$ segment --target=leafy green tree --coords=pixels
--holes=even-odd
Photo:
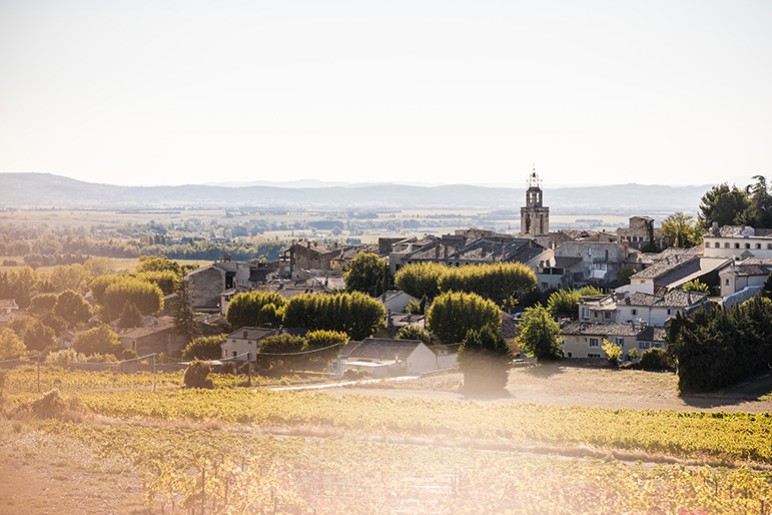
[[[222,358],[222,350],[221,345],[226,341],[227,335],[223,334],[214,336],[202,336],[194,339],[182,350],[182,358],[186,360],[216,360]]]
[[[160,271],[150,271],[139,273],[135,276],[139,279],[154,284],[160,288],[164,295],[164,296],[169,295],[179,290],[180,286],[181,280],[178,274],[171,270],[162,270]]]
[[[457,355],[459,366],[464,375],[464,391],[474,393],[493,393],[503,391],[506,387],[512,356],[509,348],[497,327],[487,325],[478,330],[473,329],[469,330],[461,343]]]
[[[448,269],[439,279],[439,288],[441,292],[458,291],[477,294],[484,298],[491,300],[501,307],[515,306],[518,297],[536,287],[536,277],[533,271],[522,263],[495,263],[480,265],[469,265]]]
[[[702,230],[708,230],[715,222],[719,226],[732,225],[736,223],[738,218],[743,214],[750,204],[748,194],[744,191],[739,189],[734,185],[730,188],[727,183],[724,183],[713,187],[703,195],[699,208],[698,225]]]
[[[417,298],[426,298],[430,300],[439,295],[439,279],[447,272],[448,267],[439,263],[427,262],[404,265],[398,272],[395,277],[395,284],[401,290]]]
[[[710,287],[698,279],[693,279],[683,284],[680,288],[684,291],[695,292],[701,293],[710,294]]]
[[[322,349],[336,345],[344,345],[348,343],[349,339],[348,335],[344,332],[340,331],[324,330],[318,330],[307,333],[305,337],[306,343],[306,349],[313,350]]]
[[[610,365],[615,367],[618,366],[622,356],[623,350],[621,345],[612,343],[604,338],[602,343],[601,348],[605,353]]]
[[[549,311],[540,304],[525,310],[519,327],[521,331],[516,338],[517,343],[528,355],[540,359],[556,359],[562,357],[563,353],[560,344],[560,327],[550,315]]]
[[[197,360],[190,363],[183,375],[183,381],[186,387],[191,388],[201,388],[210,389],[214,387],[212,379],[209,376],[211,372],[211,366],[206,362]]]
[[[27,312],[32,315],[41,315],[52,312],[57,301],[57,295],[53,293],[42,293],[31,298]]]
[[[73,327],[88,322],[92,314],[91,306],[80,293],[72,290],[66,290],[58,295],[54,306],[53,313],[66,321],[69,327]]]
[[[119,325],[120,329],[126,329],[138,327],[142,326],[142,315],[136,305],[128,300],[125,304],[120,316]]]
[[[89,286],[90,291],[94,300],[97,304],[104,305],[105,303],[105,293],[108,287],[113,283],[123,279],[123,278],[128,277],[126,274],[107,274],[96,277],[92,280]]]
[[[182,275],[182,269],[178,263],[165,256],[158,256],[144,255],[139,257],[139,262],[135,268],[136,273],[139,274],[147,272],[155,272],[170,271],[176,274],[178,277]]]
[[[626,264],[621,266],[617,273],[617,282],[619,286],[627,285],[630,284],[631,278],[637,271],[634,265]]]
[[[756,228],[772,228],[772,197],[769,192],[765,177],[759,175],[752,177],[757,183],[749,185],[746,189],[749,201],[748,205],[741,215],[736,218],[738,223]]]
[[[684,248],[690,248],[702,242],[702,236],[698,229],[696,228],[692,217],[681,212],[677,212],[665,218],[662,222],[661,228],[662,234],[671,241],[675,247]]]
[[[430,331],[445,343],[454,343],[461,342],[469,330],[479,330],[486,325],[501,327],[501,311],[493,301],[485,299],[475,293],[453,292],[447,292],[436,297],[427,311],[426,324]]]
[[[106,324],[103,324],[76,335],[73,341],[73,347],[75,351],[86,355],[99,354],[111,354],[115,356],[119,355],[122,349],[118,335]]]
[[[311,330],[324,329],[346,332],[353,340],[360,340],[375,333],[383,327],[386,313],[382,304],[375,299],[365,294],[358,292],[345,292],[332,294],[306,293],[292,298],[287,304],[284,310],[283,323],[284,327],[301,327]]]
[[[195,318],[195,314],[191,306],[189,290],[189,283],[186,281],[182,281],[177,292],[177,297],[174,309],[174,315],[175,329],[177,333],[185,338],[189,341],[199,336],[201,332]]]
[[[423,328],[417,325],[412,324],[401,327],[396,336],[397,339],[414,340],[419,340],[428,345],[431,343],[431,334]]]
[[[26,348],[22,339],[10,328],[6,327],[0,331],[0,360],[8,360],[23,357],[26,353]]]
[[[29,351],[43,351],[49,348],[55,347],[57,343],[55,331],[51,328],[42,323],[38,318],[26,316],[28,317],[19,317],[13,320],[8,326],[23,340],[24,344]]]
[[[113,320],[119,317],[126,302],[130,302],[134,303],[143,315],[155,315],[163,309],[164,301],[162,291],[154,284],[136,278],[123,276],[108,285],[104,292],[104,305],[110,320]]]
[[[226,318],[233,329],[237,329],[241,327],[278,327],[282,322],[283,309],[288,302],[279,294],[274,292],[260,291],[249,291],[236,294],[228,305]]]
[[[347,270],[344,275],[344,279],[348,292],[357,291],[377,297],[384,293],[388,288],[390,278],[388,262],[377,255],[373,253],[360,253],[352,259]]]
[[[561,289],[551,294],[547,303],[547,308],[551,316],[556,319],[567,318],[574,319],[578,319],[578,303],[580,299],[580,295],[578,290],[567,290]]]

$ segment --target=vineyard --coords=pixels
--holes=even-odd
[[[213,390],[180,389],[181,373],[157,374],[157,391],[152,391],[152,374],[75,371],[51,368],[45,370],[46,386],[58,386],[63,399],[78,410],[78,417],[38,421],[22,417],[34,438],[49,442],[48,450],[75,444],[105,463],[121,463],[142,487],[146,507],[153,513],[747,513],[769,513],[772,496],[772,414],[724,413],[565,407],[509,402],[427,399],[416,396],[388,397],[234,387],[237,379],[224,379]],[[35,367],[21,367],[7,372],[4,413],[11,416],[37,397]],[[18,422],[0,423],[1,445],[15,447],[27,430]],[[37,444],[25,446],[24,455],[32,455]]]

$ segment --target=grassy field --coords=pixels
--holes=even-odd
[[[24,407],[36,398],[33,368],[17,369],[8,373],[0,432],[0,486],[21,491],[41,477],[59,475],[58,486],[105,500],[94,513],[121,511],[120,502],[143,504],[148,511],[170,513],[492,513],[758,513],[772,492],[772,417],[767,413],[626,408],[640,401],[642,392],[665,403],[673,396],[673,374],[566,367],[537,367],[512,371],[509,397],[470,401],[457,395],[457,375],[451,374],[393,385],[380,391],[338,388],[328,392],[274,392],[267,386],[249,389],[222,382],[213,391],[179,389],[179,374],[163,375],[161,391],[149,390],[149,375],[125,376],[108,372],[95,373],[58,371],[54,384],[61,387],[61,396],[48,404],[60,410],[56,419],[40,420]],[[585,396],[593,392],[612,406],[562,405],[566,395]],[[128,486],[125,499],[116,497],[109,485],[117,481]],[[69,463],[76,463],[78,483],[69,480]],[[14,503],[0,494],[0,511]],[[522,402],[517,395],[533,396],[538,402]],[[15,474],[2,475],[13,465]]]

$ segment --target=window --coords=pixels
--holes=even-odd
[[[589,317],[589,309],[586,307],[582,307],[582,314],[581,312],[582,319],[588,319]]]
[[[760,243],[756,243],[755,246],[756,249],[761,249],[761,245]]]
[[[667,308],[667,315],[672,315],[672,312],[673,310],[669,308],[668,310]]]
[[[624,338],[622,337],[616,337],[615,339],[615,343],[618,345],[624,345]]]
[[[720,243],[718,242],[716,242],[714,246],[716,248],[720,248]]]
[[[589,346],[592,347],[599,347],[599,339],[597,338],[590,338],[589,341]]]
[[[601,357],[600,354],[598,354],[588,353],[587,357],[590,358],[599,358]]]
[[[768,243],[767,246],[767,250],[772,250],[772,243]]]
[[[745,243],[745,249],[750,249],[751,247],[750,243]]]
[[[637,309],[631,309],[631,315],[636,316],[637,314]]]
[[[730,279],[728,278],[726,279],[725,280],[725,285],[729,285],[730,283]]]
[[[660,343],[652,343],[652,347],[655,348],[662,348],[662,344]]]
[[[650,344],[648,343],[650,342],[639,342],[638,345],[639,349],[649,349]]]
[[[739,243],[735,243],[734,246],[735,249],[739,249],[740,248],[740,244]]]
[[[611,312],[606,311],[605,313],[604,311],[604,318],[606,319],[610,319],[611,317]]]
[[[237,355],[237,351],[232,351],[232,357],[236,357]]]
[[[572,353],[570,352],[568,352],[567,355],[568,358],[572,358]]]
[[[729,242],[725,242],[724,247],[724,248],[728,248],[726,249],[730,248],[730,246]]]

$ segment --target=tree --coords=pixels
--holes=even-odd
[[[101,325],[80,333],[76,335],[73,341],[73,347],[76,351],[86,355],[97,354],[111,354],[115,356],[119,355],[121,351],[121,344],[117,334],[106,324]]]
[[[672,242],[675,247],[686,248],[690,248],[702,242],[702,236],[694,224],[692,217],[681,212],[677,212],[662,220],[661,230],[664,236]]]
[[[229,303],[226,315],[229,324],[234,330],[243,327],[278,327],[282,322],[283,309],[288,302],[279,294],[274,292],[260,291],[238,292]]]
[[[469,330],[479,330],[486,325],[501,327],[501,311],[493,301],[485,299],[474,293],[454,292],[448,292],[436,297],[427,311],[426,322],[428,329],[445,343],[454,343],[461,342]]]
[[[53,311],[53,313],[66,321],[69,327],[74,327],[80,324],[88,322],[92,314],[90,305],[81,294],[71,290],[67,290],[58,295]]]
[[[547,303],[547,309],[552,317],[556,319],[569,318],[574,320],[578,318],[578,303],[580,299],[580,295],[578,290],[567,290],[561,289],[551,294]]]
[[[411,324],[401,327],[396,336],[397,339],[415,340],[419,340],[428,345],[431,343],[431,334],[423,328],[417,325]]]
[[[182,269],[178,263],[169,259],[168,257],[164,256],[143,255],[139,257],[139,262],[135,268],[137,274],[148,272],[173,271],[178,276],[182,276]]]
[[[55,347],[57,343],[55,331],[51,328],[45,325],[35,317],[20,317],[13,320],[8,326],[22,339],[27,349],[31,351],[43,351],[48,348]]]
[[[515,305],[519,296],[536,287],[536,277],[533,271],[522,263],[495,263],[480,265],[469,265],[448,269],[439,279],[439,288],[441,292],[458,291],[477,294],[486,299],[490,299],[502,308]]]
[[[730,188],[727,183],[724,183],[713,187],[703,195],[699,208],[698,224],[701,229],[708,230],[715,222],[718,226],[733,225],[749,206],[749,199],[747,193],[739,189],[734,185]]]
[[[746,192],[749,201],[747,208],[736,218],[738,223],[756,228],[772,228],[772,196],[770,196],[765,177],[758,175],[753,177],[756,183],[748,186]]]
[[[560,326],[551,317],[548,310],[540,305],[525,309],[520,325],[520,332],[516,338],[517,343],[528,355],[540,359],[556,359],[562,357],[563,353],[560,344]]]
[[[211,367],[207,362],[201,361],[192,361],[186,369],[183,376],[183,381],[186,387],[191,388],[203,388],[210,389],[214,387],[212,379],[209,376],[211,372]]]
[[[171,270],[161,270],[157,271],[150,271],[139,273],[135,276],[139,279],[154,284],[160,288],[164,295],[164,296],[169,295],[179,290],[181,281],[178,274]]]
[[[188,360],[216,360],[222,358],[222,350],[221,345],[226,341],[227,335],[223,334],[214,336],[202,336],[194,339],[182,350],[182,358]]]
[[[0,360],[8,360],[23,357],[26,353],[26,348],[21,338],[10,328],[6,327],[0,331]]]
[[[438,263],[427,262],[404,265],[397,273],[395,277],[395,284],[401,290],[416,298],[426,298],[430,300],[439,295],[439,281],[442,275],[447,272],[448,267]]]
[[[331,294],[309,293],[292,297],[284,309],[283,322],[284,327],[303,327],[310,330],[324,329],[346,332],[353,340],[360,340],[375,333],[383,327],[386,313],[383,305],[374,298],[359,292]]]
[[[487,325],[478,330],[473,329],[467,332],[459,348],[457,356],[459,367],[464,375],[464,382],[463,389],[468,392],[481,393],[491,393],[503,391],[506,387],[512,355],[509,348],[497,327]]]
[[[633,265],[622,265],[617,272],[617,283],[620,287],[630,283],[630,278],[638,272]]]
[[[605,354],[611,366],[617,367],[622,356],[623,349],[621,345],[612,343],[604,338],[601,347]]]
[[[177,292],[177,298],[174,311],[174,315],[175,329],[178,334],[184,337],[189,341],[199,336],[201,332],[195,318],[195,314],[191,306],[189,291],[189,283],[186,281],[182,281]]]
[[[357,255],[352,259],[346,272],[343,277],[348,291],[358,291],[374,297],[377,297],[384,293],[388,288],[390,278],[388,262],[377,255],[373,253],[364,252]]]
[[[104,305],[110,320],[114,320],[120,316],[124,306],[127,301],[134,303],[143,315],[154,315],[162,310],[164,301],[162,291],[154,284],[136,278],[123,276],[108,285],[104,292]]]
[[[52,312],[57,301],[57,295],[53,293],[44,293],[33,296],[30,300],[29,306],[27,310],[29,314],[38,316]]]
[[[119,325],[120,329],[126,329],[138,327],[142,326],[142,314],[134,303],[128,300],[125,304],[120,316]]]
[[[684,291],[710,294],[710,287],[706,284],[702,282],[698,279],[693,279],[683,284],[680,288]]]

